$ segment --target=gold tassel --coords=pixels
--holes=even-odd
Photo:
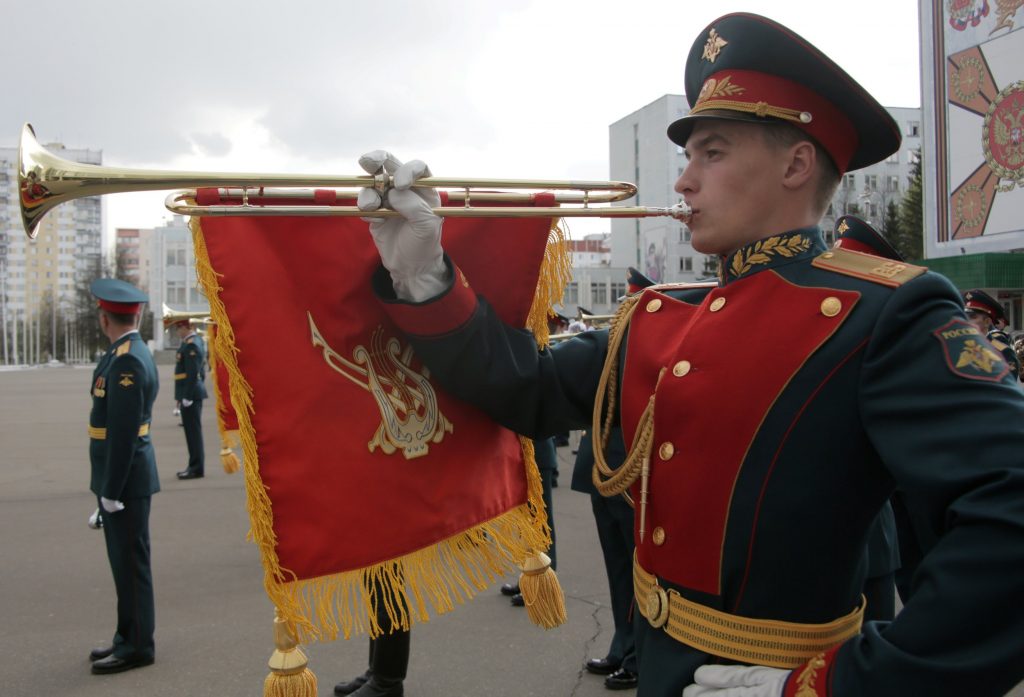
[[[519,583],[520,589],[529,618],[535,624],[546,629],[550,629],[562,625],[567,619],[563,590],[551,565],[551,560],[545,553],[539,553],[527,558],[523,565]]]
[[[239,471],[241,464],[240,460],[231,448],[225,444],[220,451],[221,462],[223,466],[224,472],[228,474],[233,474]]]
[[[316,677],[308,668],[308,659],[298,646],[286,620],[276,613],[274,624],[274,632],[276,648],[268,662],[271,671],[264,683],[264,697],[317,697],[318,686]]]

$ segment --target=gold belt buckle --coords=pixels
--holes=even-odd
[[[668,620],[669,616],[669,599],[665,590],[655,583],[652,587],[647,596],[647,618],[652,627],[656,628],[660,628],[664,626]]]

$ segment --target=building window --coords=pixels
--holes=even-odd
[[[885,161],[886,163],[899,164],[899,152],[897,151],[888,156]]]
[[[878,184],[877,175],[873,174],[865,175],[865,188],[870,191],[877,190]]]
[[[594,305],[608,305],[608,289],[606,283],[601,282],[594,285],[592,289],[592,297]]]
[[[579,300],[578,282],[573,281],[568,283],[566,287],[565,300],[564,304],[568,306],[577,304]]]
[[[626,293],[626,284],[623,282],[614,282],[611,284],[612,296],[617,302],[617,298],[623,297]]]
[[[855,188],[856,178],[854,174],[845,174],[843,180],[844,186],[851,188]]]
[[[692,238],[692,231],[685,225],[680,228],[680,241],[684,243],[689,243]]]
[[[680,257],[679,264],[679,270],[682,272],[693,272],[693,261],[692,257]]]
[[[891,192],[899,192],[899,176],[893,175],[889,175],[886,180],[886,191]]]
[[[178,309],[185,304],[186,296],[186,290],[184,282],[180,281],[168,281],[167,286],[167,302],[173,308]]]
[[[186,263],[185,250],[182,248],[167,248],[167,266],[184,266]]]
[[[912,137],[916,137],[920,135],[920,123],[917,121],[912,121],[908,123],[907,131],[907,135]]]

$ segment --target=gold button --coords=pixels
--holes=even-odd
[[[665,532],[662,527],[658,526],[653,530],[652,537],[652,541],[655,546],[660,546],[664,544],[665,540]]]
[[[711,303],[709,308],[711,312],[717,312],[723,308],[726,303],[726,299],[723,297],[718,297]]]
[[[674,376],[678,377],[682,377],[686,375],[690,372],[691,368],[690,362],[685,360],[681,360],[675,364],[673,368],[673,372]]]
[[[842,308],[842,304],[840,300],[832,295],[822,301],[820,308],[823,315],[827,317],[833,317],[839,314]]]
[[[668,460],[673,456],[674,452],[674,447],[672,443],[668,442],[661,443],[659,450],[659,455],[662,460]]]
[[[830,259],[834,257],[835,256],[833,252],[827,252],[823,254],[822,253],[822,258],[826,259]],[[838,240],[837,242],[837,247],[838,245]]]
[[[650,313],[657,312],[660,308],[662,304],[661,300],[656,298],[652,300],[647,304],[646,309]]]

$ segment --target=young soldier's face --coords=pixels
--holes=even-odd
[[[694,212],[689,223],[694,250],[706,254],[727,255],[745,245],[782,230],[767,230],[765,220],[773,217],[769,214],[779,203],[779,196],[782,192],[781,181],[786,169],[778,148],[770,147],[761,131],[762,126],[734,121],[709,119],[698,121],[685,146],[688,165],[675,184],[675,191],[683,195]]]

